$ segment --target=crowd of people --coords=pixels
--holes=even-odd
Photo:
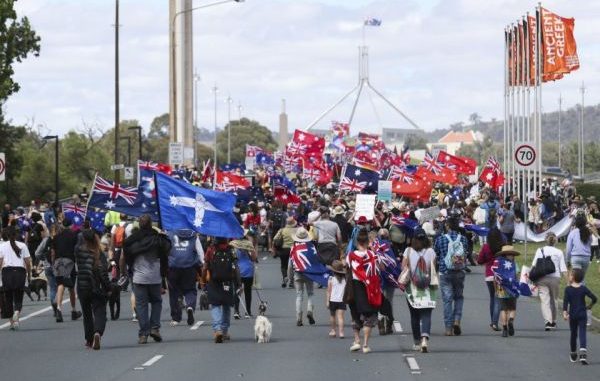
[[[356,194],[339,192],[335,186],[310,187],[303,181],[295,179],[301,202],[293,205],[275,200],[268,184],[263,187],[263,199],[239,201],[234,210],[245,236],[232,240],[221,237],[207,237],[188,230],[164,232],[154,225],[150,216],[144,215],[136,219],[114,212],[107,212],[104,232],[92,229],[89,220],[79,225],[50,205],[33,202],[26,208],[15,208],[5,204],[2,214],[2,241],[0,245],[0,266],[2,270],[1,317],[9,320],[11,330],[18,330],[24,292],[33,286],[35,279],[44,279],[47,283],[55,320],[63,323],[63,296],[68,291],[72,321],[83,317],[85,343],[88,348],[100,349],[107,322],[107,306],[112,319],[119,319],[120,294],[130,291],[131,319],[139,323],[138,344],[146,344],[149,338],[160,343],[163,296],[167,291],[172,325],[194,324],[196,307],[210,308],[215,344],[231,340],[231,318],[251,318],[254,311],[252,293],[255,282],[255,268],[260,252],[269,252],[280,261],[281,289],[294,288],[296,296],[295,323],[299,326],[315,324],[315,287],[325,288],[330,316],[329,337],[345,338],[345,310],[350,309],[353,338],[350,351],[371,352],[370,339],[375,328],[383,335],[392,333],[394,294],[402,291],[407,301],[415,350],[429,352],[433,312],[440,299],[445,336],[461,336],[466,274],[477,264],[485,266],[483,281],[489,291],[490,329],[508,338],[516,335],[517,299],[524,291],[520,290],[518,256],[522,254],[513,246],[515,225],[525,221],[538,234],[566,215],[572,216],[573,226],[566,238],[565,253],[557,247],[558,237],[552,232],[546,234],[546,244],[536,251],[531,267],[544,272],[535,282],[541,302],[542,327],[547,331],[555,330],[559,315],[559,287],[561,277],[570,285],[563,292],[563,317],[568,320],[571,331],[571,360],[587,364],[586,333],[590,309],[597,299],[584,283],[587,270],[594,257],[600,262],[597,228],[600,222],[600,213],[595,198],[583,200],[572,186],[562,188],[556,181],[545,180],[538,195],[530,196],[528,222],[521,198],[511,194],[502,197],[481,183],[449,187],[438,184],[427,201],[416,202],[400,199],[375,203],[372,218],[356,213]],[[301,250],[315,252],[319,263],[326,266],[330,275],[325,285],[317,284],[295,256]],[[421,215],[432,207],[438,207],[436,217],[423,219]]]

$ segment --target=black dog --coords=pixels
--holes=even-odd
[[[116,281],[111,281],[111,291],[110,296],[108,301],[110,310],[111,320],[118,320],[120,315],[120,296],[121,288]]]
[[[208,296],[206,291],[204,290],[200,290],[199,295],[199,306],[200,310],[207,310],[209,309]]]
[[[40,273],[36,269],[32,269],[32,278],[28,286],[24,288],[24,291],[31,300],[34,301],[32,294],[37,295],[37,301],[41,301],[41,293],[43,292],[44,296],[44,300],[47,300],[47,280],[39,277]]]

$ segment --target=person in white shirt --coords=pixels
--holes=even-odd
[[[535,266],[539,259],[543,259],[543,257],[550,257],[555,267],[555,272],[547,275],[538,280],[535,284],[538,286],[541,305],[541,309],[542,315],[545,321],[545,330],[549,331],[556,328],[557,310],[556,303],[559,293],[560,277],[566,273],[567,269],[563,252],[559,249],[555,247],[557,240],[556,234],[549,231],[546,235],[546,241],[547,245],[537,250],[531,266]]]
[[[15,227],[9,227],[6,232],[8,241],[0,243],[0,267],[2,270],[2,282],[5,294],[7,311],[6,315],[10,316],[10,330],[16,330],[19,325],[19,318],[22,306],[25,285],[26,280],[29,282],[31,278],[31,258],[26,244],[16,241],[18,233]]]

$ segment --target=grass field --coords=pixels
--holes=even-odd
[[[585,279],[587,287],[598,297],[600,298],[600,264],[596,263],[595,258],[588,268]],[[526,265],[530,267],[536,250],[540,247],[544,246],[544,243],[527,243],[527,255],[525,255],[525,246],[522,242],[514,244],[515,249],[521,253],[521,256],[517,257],[517,261],[520,266]],[[593,307],[593,313],[595,317],[600,318],[600,301]],[[564,278],[561,282],[561,286],[560,297],[562,298],[563,291],[566,284]],[[565,243],[560,241],[556,247],[564,251],[565,249]],[[475,254],[479,252],[479,248],[477,244],[474,249]],[[560,305],[560,309],[562,310],[562,305]]]

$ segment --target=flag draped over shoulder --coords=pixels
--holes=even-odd
[[[326,266],[319,261],[314,244],[311,242],[295,242],[290,253],[290,257],[294,270],[301,273],[313,281],[323,286],[327,286],[327,284],[330,274]]]
[[[155,173],[161,225],[163,229],[168,230],[188,229],[210,236],[229,238],[239,238],[243,236],[243,230],[233,213],[233,208],[236,202],[235,195],[196,187],[190,184],[172,178],[161,173]]]
[[[370,245],[371,250],[377,255],[377,259],[380,270],[380,275],[383,288],[399,288],[399,284],[397,280],[400,276],[401,270],[400,262],[395,256],[390,242],[379,239],[375,239]]]

